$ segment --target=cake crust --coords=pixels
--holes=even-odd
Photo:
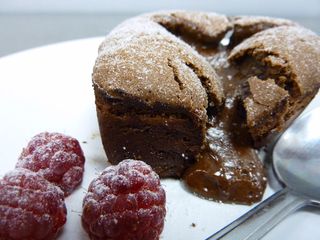
[[[276,27],[281,26],[299,26],[298,24],[292,21],[286,19],[278,18],[274,18],[262,16],[237,16],[235,17],[231,17],[229,18],[232,23],[233,27],[233,32],[230,41],[231,42],[230,46],[234,46],[238,44],[256,33],[260,32],[267,29]]]

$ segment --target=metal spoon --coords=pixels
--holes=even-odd
[[[207,240],[217,239],[224,240],[249,240],[260,239],[278,223],[291,213],[306,205],[319,206],[320,196],[320,108],[316,108],[296,120],[281,136],[275,146],[273,152],[273,167],[278,177],[285,187],[224,228],[208,238]]]

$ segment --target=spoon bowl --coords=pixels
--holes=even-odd
[[[279,178],[286,186],[294,191],[318,200],[320,200],[320,175],[320,108],[317,108],[306,114],[293,123],[281,137],[274,148],[273,155],[273,165],[277,175]]]

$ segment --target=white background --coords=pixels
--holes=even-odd
[[[253,14],[272,15],[296,17],[301,16],[316,17],[320,15],[320,0],[163,0],[159,1],[147,0],[78,0],[0,0],[0,12],[22,12],[35,13],[44,12],[48,13],[63,12],[84,13],[137,12],[149,11],[161,9],[180,9],[216,11],[231,14]]]
[[[125,19],[145,12],[169,9],[178,9],[212,11],[229,15],[264,15],[287,18],[298,22],[316,32],[320,33],[320,0],[157,0],[44,0],[0,0],[0,57],[9,54],[31,48],[63,41],[89,37],[104,36],[113,28],[118,24]]]

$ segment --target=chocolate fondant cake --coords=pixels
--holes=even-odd
[[[190,189],[199,195],[218,200],[246,203],[250,203],[260,200],[265,189],[266,181],[262,163],[257,156],[255,147],[265,144],[267,137],[280,130],[310,102],[317,92],[320,84],[320,38],[314,33],[288,20],[263,17],[231,17],[210,13],[176,11],[154,13],[140,16],[126,21],[111,31],[99,48],[99,53],[93,70],[93,84],[95,93],[97,112],[102,140],[109,161],[115,164],[123,159],[132,158],[146,161],[162,177],[183,177]]]

